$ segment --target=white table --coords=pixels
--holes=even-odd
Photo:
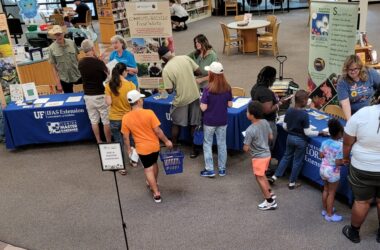
[[[270,22],[265,20],[252,20],[245,26],[238,26],[238,25],[241,21],[229,23],[227,26],[228,28],[233,29],[240,30],[240,33],[244,41],[244,46],[245,52],[256,52],[257,50],[257,30],[258,28],[262,28],[270,25]]]

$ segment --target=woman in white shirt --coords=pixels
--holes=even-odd
[[[184,7],[180,4],[179,4],[174,0],[169,0],[170,9],[171,15],[172,27],[174,31],[186,30],[187,28],[186,21],[187,21],[189,17],[188,13]]]
[[[348,121],[345,128],[343,151],[343,162],[350,163],[350,168],[349,181],[351,185],[355,200],[352,208],[351,225],[346,225],[343,229],[343,234],[354,243],[360,242],[359,230],[367,215],[372,201],[375,196],[377,204],[377,210],[380,224],[380,88],[375,93],[372,99],[372,106],[364,107],[356,112]],[[377,233],[376,241],[380,243],[380,226]],[[351,161],[349,158],[352,153]]]

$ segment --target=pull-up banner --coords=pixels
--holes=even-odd
[[[312,2],[310,8],[311,8],[309,58],[308,73],[309,71],[308,88],[311,92],[310,97],[315,108],[321,108],[333,100],[336,95],[335,87],[337,82],[337,76],[341,73],[343,64],[347,56],[354,54],[356,41],[358,9],[357,3],[323,2]]]

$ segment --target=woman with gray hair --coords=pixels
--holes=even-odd
[[[138,87],[138,82],[137,75],[138,71],[137,66],[134,55],[129,51],[126,48],[126,43],[123,37],[119,35],[116,35],[111,38],[111,44],[114,50],[110,53],[109,61],[115,60],[118,62],[124,63],[127,67],[127,71],[128,73],[126,77],[126,80],[133,82],[135,85],[137,89]]]
[[[93,132],[98,143],[102,143],[99,130],[99,121],[102,120],[105,137],[107,142],[111,142],[111,137],[110,122],[108,116],[108,107],[105,101],[105,89],[103,83],[106,79],[108,74],[108,70],[104,62],[99,59],[96,54],[94,48],[94,44],[90,39],[85,39],[81,44],[81,48],[85,53],[85,57],[81,58],[78,64],[78,68],[82,77],[84,93],[84,98],[89,118],[91,122]]]

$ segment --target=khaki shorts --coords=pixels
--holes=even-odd
[[[264,158],[252,158],[252,164],[253,174],[257,176],[265,176],[265,171],[268,169],[271,158],[272,157],[268,157]]]
[[[91,124],[98,124],[101,118],[103,125],[109,125],[109,119],[108,117],[109,109],[105,101],[105,95],[95,95],[93,96],[85,95],[84,98],[89,118],[91,122]]]
[[[199,99],[196,99],[196,100],[189,104],[184,106],[178,107],[172,106],[170,112],[172,120],[172,123],[176,125],[186,127],[190,125],[196,126],[201,124],[201,115],[200,103]]]

